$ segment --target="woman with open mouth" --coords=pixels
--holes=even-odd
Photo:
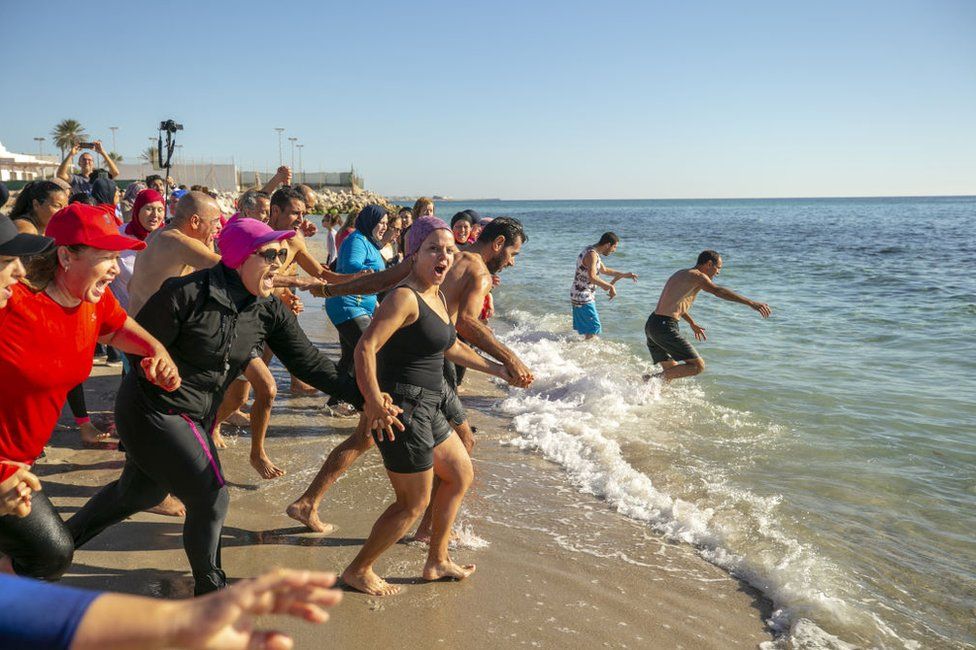
[[[24,277],[18,260],[8,260],[0,289],[5,305],[0,311],[0,376],[4,377],[4,390],[0,392],[0,458],[33,466],[50,437],[69,391],[89,376],[96,340],[143,357],[142,376],[162,390],[174,390],[181,382],[175,366],[163,346],[124,312],[107,287],[118,272],[118,251],[144,247],[143,242],[119,234],[113,216],[104,209],[77,203],[54,213],[45,231],[55,246],[31,259],[26,276],[27,285],[16,281]],[[33,494],[31,513],[24,518],[0,517],[0,571],[56,581],[70,565],[74,547],[69,532],[43,491]],[[8,237],[17,228],[4,219],[0,225],[0,242],[8,238],[10,245],[22,240]],[[22,256],[38,250],[15,253]]]
[[[475,570],[475,565],[456,565],[448,555],[449,535],[463,497],[474,477],[470,457],[441,410],[444,359],[508,380],[505,366],[486,360],[458,339],[440,288],[452,264],[456,250],[453,233],[446,223],[434,217],[423,217],[414,222],[407,236],[407,255],[415,256],[411,274],[383,300],[355,350],[356,377],[365,401],[365,416],[384,461],[397,500],[379,517],[362,549],[341,576],[348,586],[371,595],[387,596],[400,590],[376,575],[372,567],[380,555],[402,537],[427,508],[435,475],[441,482],[432,504],[433,528],[427,561],[422,573],[425,580],[464,579]],[[400,419],[390,414],[386,399],[391,394],[394,405],[403,411]]]
[[[310,343],[291,311],[272,295],[274,278],[288,254],[282,241],[296,235],[294,230],[276,231],[254,218],[230,221],[218,240],[222,260],[213,267],[166,281],[138,312],[137,321],[162,342],[171,353],[184,383],[174,392],[162,391],[136,371],[124,376],[115,406],[116,429],[128,453],[121,478],[105,487],[66,523],[79,547],[109,526],[158,503],[170,492],[186,505],[183,541],[195,582],[194,594],[201,595],[227,586],[220,559],[220,535],[229,500],[217,450],[209,434],[226,390],[266,341],[289,371],[316,388],[358,405],[363,400],[350,377],[340,377],[333,362]],[[381,399],[390,418],[399,413],[388,396]],[[139,355],[129,355],[134,368]]]

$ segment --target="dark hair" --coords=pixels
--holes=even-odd
[[[104,169],[100,168],[96,168],[89,174],[88,181],[93,182],[100,178],[111,179],[111,177],[108,171]]]
[[[9,215],[11,219],[24,215],[32,214],[34,201],[43,202],[47,201],[51,194],[58,192],[64,192],[63,188],[55,183],[47,180],[34,180],[25,185],[16,200]]]
[[[159,181],[163,182],[165,186],[165,180],[159,175],[150,175],[145,178],[145,182],[147,186],[151,186],[154,182]]]
[[[80,203],[92,206],[96,205],[96,202],[93,196],[90,194],[82,192],[78,192],[71,195],[69,199],[69,204]]]
[[[619,244],[619,238],[613,231],[609,231],[602,234],[600,240],[595,245],[600,246],[607,244]]]
[[[52,246],[48,251],[31,257],[27,265],[26,284],[36,292],[42,291],[54,280],[59,265],[58,254],[59,246]],[[81,244],[65,246],[69,251],[77,255],[89,247]]]
[[[475,222],[474,218],[471,216],[467,210],[456,213],[452,218],[450,224],[452,228],[457,222],[462,221],[466,221],[473,226]]]
[[[696,266],[700,266],[710,262],[711,262],[717,265],[720,259],[720,254],[713,250],[708,249],[701,252],[697,259]]]
[[[477,240],[479,242],[490,242],[503,235],[506,247],[514,244],[517,238],[521,239],[521,243],[525,243],[529,240],[520,221],[516,219],[508,217],[497,217],[485,226],[481,232]]]
[[[305,198],[304,194],[293,186],[283,185],[272,194],[271,199],[271,207],[277,206],[280,210],[284,210],[292,200],[298,200],[305,204]]]

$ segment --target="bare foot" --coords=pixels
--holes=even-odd
[[[286,474],[286,472],[275,465],[266,454],[261,454],[257,456],[252,455],[249,461],[262,478],[267,479],[277,478]]]
[[[292,376],[290,387],[290,392],[294,395],[310,395],[318,392],[317,389],[302,381]]]
[[[357,415],[358,413],[355,407],[347,403],[341,402],[333,406],[326,406],[332,417],[351,417]]]
[[[423,570],[422,575],[423,579],[429,581],[446,580],[461,580],[471,575],[476,569],[476,565],[472,564],[461,566],[448,559],[447,561],[441,562],[434,562],[428,561]]]
[[[86,422],[79,425],[81,439],[83,447],[87,448],[108,449],[116,449],[118,443],[112,439],[111,433],[101,431],[90,422]]]
[[[327,534],[332,532],[336,528],[331,524],[325,523],[320,520],[316,509],[306,502],[300,499],[287,506],[286,514],[293,519],[303,524],[313,532]]]
[[[229,447],[226,441],[223,437],[220,430],[220,423],[214,427],[211,436],[212,440],[216,448],[221,449],[225,449]]]
[[[348,568],[341,576],[342,581],[348,586],[353,589],[370,595],[379,596],[390,596],[398,593],[402,590],[399,586],[391,585],[377,575],[370,569],[363,571],[350,571]]]
[[[172,495],[168,495],[161,503],[154,507],[147,510],[146,512],[168,516],[178,517],[185,516],[186,512],[184,504],[177,498]]]
[[[233,426],[241,428],[247,427],[250,423],[250,419],[248,415],[239,410],[237,410],[227,417],[224,422]]]

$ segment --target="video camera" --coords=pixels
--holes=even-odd
[[[174,120],[170,119],[160,123],[159,131],[164,131],[168,133],[173,134],[179,130],[183,130],[183,125],[176,123]]]

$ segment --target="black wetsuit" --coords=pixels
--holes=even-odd
[[[226,388],[241,372],[265,340],[290,372],[311,385],[360,407],[363,401],[352,378],[338,376],[334,363],[311,344],[292,313],[276,297],[256,298],[246,290],[236,272],[219,263],[212,268],[168,280],[147,302],[135,319],[164,345],[180,370],[181,387],[170,394],[145,380],[137,357],[129,355],[133,370],[124,377],[116,400],[115,417],[118,434],[126,449],[126,461],[122,476],[95,495],[67,524],[77,548],[111,525],[160,502],[170,492],[187,506],[182,540],[195,578],[195,593],[202,594],[226,585],[220,561],[220,533],[227,509],[228,496],[217,453],[209,434]]]
[[[391,395],[395,404],[404,410],[400,418],[406,429],[402,432],[397,432],[393,441],[381,440],[374,434],[386,468],[396,473],[414,473],[429,470],[433,465],[433,449],[451,435],[452,429],[444,414],[444,352],[455,344],[456,334],[453,324],[445,321],[429,307],[419,294],[414,290],[418,305],[418,317],[415,322],[397,330],[377,354],[378,382],[381,389]]]

